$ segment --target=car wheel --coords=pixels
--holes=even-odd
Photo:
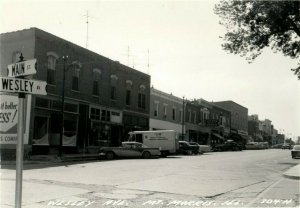
[[[190,150],[187,150],[186,154],[188,155],[192,155],[194,153]]]
[[[106,159],[109,160],[110,160],[114,159],[114,153],[112,152],[107,152],[106,155]]]
[[[142,154],[142,158],[147,159],[149,159],[151,156],[150,152],[147,151]]]

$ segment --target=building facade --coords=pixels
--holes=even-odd
[[[183,117],[183,99],[167,93],[163,92],[151,87],[150,98],[150,120],[149,122],[150,130],[174,130],[181,139],[182,135],[185,130],[185,127],[182,119]]]
[[[102,56],[37,28],[31,28],[25,30],[1,34],[1,75],[6,77],[6,66],[17,61],[21,53],[27,60],[37,58],[37,73],[31,77],[32,79],[43,80],[47,82],[47,96],[32,96],[29,141],[37,151],[45,152],[50,147],[56,147],[60,145],[60,133],[63,125],[63,146],[67,149],[81,149],[87,146],[116,145],[120,144],[127,132],[133,130],[149,130],[150,76]],[[64,91],[64,111],[62,124],[62,95]],[[65,81],[62,80],[65,73]]]
[[[245,107],[239,104],[232,101],[221,101],[219,102],[212,102],[216,105],[231,111],[231,129],[243,134],[248,134],[248,109]]]

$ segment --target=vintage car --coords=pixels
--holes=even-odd
[[[293,159],[296,158],[300,158],[300,145],[294,145],[293,149],[291,151],[291,155]]]
[[[193,154],[199,154],[199,149],[198,145],[193,145],[186,141],[180,141],[178,142],[179,146],[179,147],[177,151],[178,154],[192,155]]]
[[[215,151],[240,151],[244,148],[241,145],[231,140],[228,140],[224,143],[220,144],[216,144],[212,145],[212,150]]]
[[[119,158],[142,158],[147,159],[153,157],[158,157],[160,156],[160,152],[159,148],[150,148],[145,145],[141,143],[135,142],[122,142],[122,145],[119,147],[102,147],[99,152],[99,155],[101,159],[103,157],[109,160],[111,160],[118,157]]]

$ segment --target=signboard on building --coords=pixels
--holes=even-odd
[[[16,144],[17,142],[17,134],[18,114],[18,96],[14,95],[0,94],[0,144]],[[27,125],[25,127],[24,138],[24,144],[28,144],[28,135],[29,129],[30,113],[31,99],[31,95],[29,95],[26,99],[26,109],[25,118],[26,122],[23,122]]]
[[[205,121],[207,127],[208,126],[218,126],[219,124],[219,120],[217,119],[208,119]]]

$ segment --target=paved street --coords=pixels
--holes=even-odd
[[[156,207],[261,207],[292,207],[299,206],[299,180],[285,178],[282,174],[290,168],[300,163],[300,160],[291,159],[290,150],[271,149],[269,150],[257,150],[237,152],[215,152],[194,156],[177,156],[166,158],[144,160],[140,159],[105,161],[98,161],[75,163],[64,163],[57,166],[43,166],[39,164],[25,165],[23,175],[23,207]],[[1,168],[1,207],[14,207],[15,166],[8,165]]]

